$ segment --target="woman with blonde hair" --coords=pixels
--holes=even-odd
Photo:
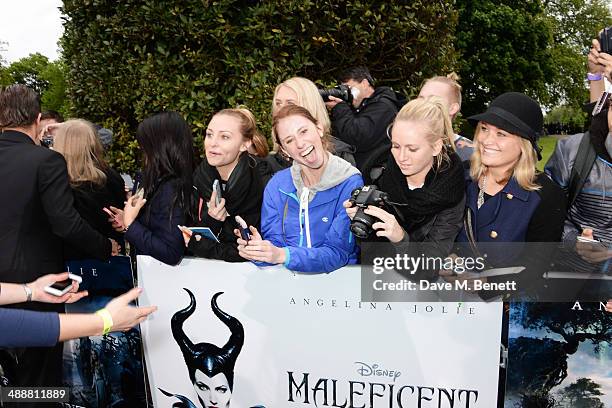
[[[419,97],[436,96],[440,97],[445,103],[452,123],[461,110],[462,96],[461,94],[462,88],[459,82],[459,76],[453,72],[445,76],[435,76],[425,80],[419,92]],[[453,140],[457,153],[463,162],[469,160],[473,152],[473,146],[472,141],[458,134],[453,134]]]
[[[330,139],[330,152],[337,155],[355,166],[352,147],[336,138],[331,135],[331,121],[324,102],[319,93],[317,86],[311,81],[302,77],[293,77],[278,85],[275,90],[272,102],[272,113],[274,117],[283,107],[290,105],[296,105],[307,109],[321,127],[324,133]],[[282,154],[282,151],[277,143],[274,129],[272,129],[272,137],[274,146],[273,149],[274,153],[269,162],[275,172],[284,168],[291,166],[291,160],[287,156]]]
[[[541,159],[540,149],[537,143],[543,124],[543,115],[538,102],[521,93],[507,92],[493,100],[486,112],[468,118],[476,127],[475,138],[475,151],[471,158],[470,173],[471,179],[467,186],[467,206],[464,226],[458,238],[458,242],[469,242],[471,247],[477,251],[485,244],[497,242],[560,242],[566,210],[565,205],[566,199],[562,189],[545,175],[536,170],[536,162]],[[517,263],[527,268],[517,278],[518,290],[525,289],[525,272],[534,271],[530,285],[539,280],[550,265],[553,251],[551,246],[533,244],[524,252],[519,246],[504,246],[503,250],[487,252],[489,266],[507,266]]]
[[[207,127],[204,142],[205,158],[193,174],[194,185],[196,189],[199,203],[196,216],[195,225],[209,227],[216,236],[218,241],[195,234],[181,227],[188,249],[197,256],[212,259],[218,259],[230,262],[245,262],[244,258],[239,255],[233,231],[239,227],[235,217],[239,216],[249,225],[259,228],[263,193],[268,177],[265,167],[248,152],[254,142],[262,138],[253,115],[247,108],[224,109],[213,115]],[[219,190],[221,197],[216,196]]]
[[[73,192],[75,208],[82,218],[100,233],[119,242],[123,241],[122,234],[114,230],[108,221],[108,216],[103,209],[113,207],[122,208],[126,197],[124,182],[120,175],[108,166],[104,158],[104,152],[94,127],[92,123],[81,119],[73,119],[57,125],[54,134],[53,149],[62,154],[66,161],[70,184]],[[74,247],[66,247],[65,259],[81,259],[87,256]]]
[[[452,127],[445,103],[439,97],[426,97],[412,100],[399,111],[388,132],[391,140],[391,149],[381,174],[371,179],[377,188],[388,195],[383,208],[370,205],[363,213],[374,218],[369,237],[366,230],[360,238],[367,241],[382,240],[394,243],[427,242],[434,251],[429,255],[447,256],[461,227],[465,203],[464,182],[464,172],[461,161],[455,152],[452,141],[453,133]],[[357,209],[347,200],[344,205],[350,218],[354,219]]]

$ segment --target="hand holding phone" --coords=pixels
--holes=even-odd
[[[215,179],[213,183],[212,189],[216,194],[215,202],[215,206],[219,206],[221,202],[222,196],[222,191],[220,183],[218,179]]]
[[[82,283],[82,278],[79,276],[71,273],[68,275],[68,279],[60,281],[55,282],[52,284],[45,287],[44,291],[50,294],[55,296],[60,297],[69,292],[73,285],[73,281],[80,283]]]
[[[241,238],[247,242],[249,242],[251,238],[251,236],[249,228],[247,224],[242,217],[238,216],[235,216],[235,219],[239,226],[239,230],[240,232]]]

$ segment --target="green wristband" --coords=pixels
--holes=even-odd
[[[105,308],[104,308],[97,311],[96,314],[100,316],[103,320],[103,325],[104,325],[102,334],[104,335],[108,334],[111,330],[113,326],[113,320],[111,315],[109,311]]]

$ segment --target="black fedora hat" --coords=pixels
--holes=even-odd
[[[541,160],[541,149],[537,144],[543,125],[543,114],[540,106],[536,101],[524,94],[516,92],[507,92],[494,99],[489,106],[486,112],[469,117],[468,120],[474,127],[480,121],[486,122],[510,133],[515,134],[531,142],[537,154],[539,160]]]

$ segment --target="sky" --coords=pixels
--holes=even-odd
[[[57,43],[63,32],[61,15],[58,9],[62,4],[62,0],[0,0],[0,6],[2,18],[0,25],[0,41],[8,42],[8,45],[4,44],[0,45],[0,53],[5,60],[10,63],[37,52],[46,56],[52,61],[58,59],[58,47]]]

